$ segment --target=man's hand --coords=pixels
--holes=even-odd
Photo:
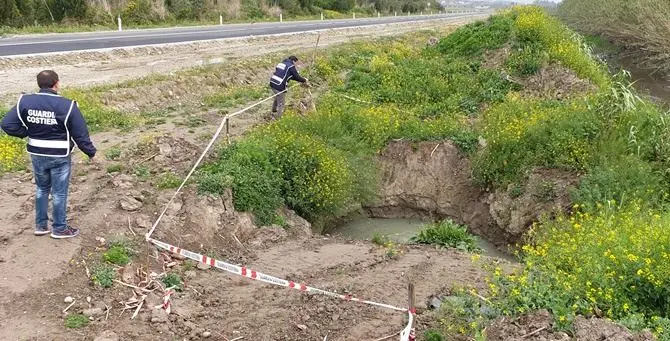
[[[101,166],[97,158],[89,156],[87,164],[93,168],[97,170],[101,170]]]
[[[305,82],[303,84],[304,87],[311,87],[311,84],[308,79],[305,79]]]

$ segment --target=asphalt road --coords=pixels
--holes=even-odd
[[[446,14],[426,16],[406,16],[358,19],[290,22],[283,22],[243,24],[233,24],[210,26],[168,28],[162,29],[115,31],[19,36],[0,38],[0,57],[34,55],[40,54],[127,47],[175,43],[276,34],[295,33],[315,30],[410,22],[414,22],[431,20],[458,19],[481,15],[482,13],[472,14]]]

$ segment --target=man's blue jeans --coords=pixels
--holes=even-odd
[[[45,230],[48,226],[48,208],[49,194],[51,191],[53,211],[52,216],[53,220],[52,227],[52,232],[57,233],[64,231],[67,227],[66,218],[66,212],[69,183],[71,171],[71,157],[52,157],[31,155],[34,176],[37,188],[35,199],[36,211],[36,228]]]

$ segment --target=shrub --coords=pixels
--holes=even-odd
[[[459,57],[465,57],[480,56],[487,50],[492,50],[500,47],[510,39],[514,21],[514,15],[499,15],[490,17],[487,21],[479,21],[465,26],[444,38],[439,43],[436,47],[442,53],[450,56]]]
[[[281,194],[281,174],[279,168],[272,163],[270,157],[270,151],[266,141],[259,139],[250,139],[232,145],[219,151],[219,160],[215,163],[205,167],[198,181],[199,190],[211,193],[222,194],[231,184],[234,196],[234,205],[237,210],[250,212],[254,213],[258,223],[262,225],[268,225],[272,223],[274,212],[283,202]]]
[[[12,137],[6,135],[0,131],[0,174],[25,168],[25,141]]]
[[[414,236],[410,240],[414,242],[425,244],[432,244],[448,248],[454,248],[465,251],[472,252],[478,252],[481,250],[477,245],[477,238],[468,232],[466,226],[458,224],[449,219],[446,219],[436,224],[430,225],[421,230],[418,235]]]
[[[630,314],[640,314],[648,326],[654,326],[655,322],[667,318],[670,308],[670,289],[666,282],[670,272],[670,237],[666,232],[670,219],[670,213],[643,209],[638,201],[619,207],[616,202],[610,200],[595,213],[581,212],[581,207],[575,206],[576,213],[568,217],[562,216],[534,227],[533,231],[536,244],[523,246],[525,268],[520,272],[507,276],[496,272],[492,286],[494,295],[500,299],[502,311],[509,312],[515,311],[522,312],[546,307],[552,312],[560,325],[567,327],[571,319],[577,314],[590,314],[595,311],[601,311],[606,317],[614,319],[630,318]]]
[[[483,134],[486,139],[488,146],[477,155],[474,161],[475,176],[482,182],[499,184],[504,186],[519,179],[528,171],[536,166],[565,168],[579,170],[587,169],[592,144],[602,129],[600,119],[589,108],[589,102],[580,99],[569,102],[527,100],[510,97],[507,101],[491,108],[484,115]]]

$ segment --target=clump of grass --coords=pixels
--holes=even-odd
[[[180,275],[176,273],[172,272],[171,272],[161,279],[162,283],[164,284],[166,288],[173,287],[174,287],[176,291],[182,291],[183,289],[183,281]]]
[[[134,171],[135,175],[139,177],[142,180],[147,180],[151,177],[151,172],[149,167],[144,165],[139,165],[135,166]]]
[[[171,172],[169,172],[162,175],[161,175],[158,182],[156,186],[160,189],[169,189],[178,188],[182,181],[178,176]]]
[[[117,173],[122,171],[123,167],[121,164],[112,164],[106,168],[107,173]]]
[[[118,245],[113,246],[103,254],[103,260],[109,263],[117,265],[125,265],[130,262],[130,258],[127,250],[125,247]]]
[[[423,244],[432,244],[447,248],[455,248],[463,251],[474,252],[480,252],[481,250],[477,245],[477,238],[468,232],[466,226],[455,223],[449,218],[438,223],[428,226],[419,232],[419,234],[411,238],[411,241]]]
[[[387,236],[377,232],[375,232],[371,240],[372,242],[373,243],[380,246],[384,246],[390,241],[388,237]]]
[[[69,314],[65,319],[65,320],[64,324],[66,328],[72,329],[76,329],[85,327],[89,324],[89,320],[88,317],[87,317],[82,314]]]
[[[121,155],[121,149],[118,147],[116,146],[109,149],[105,152],[105,158],[108,160],[113,161],[118,160],[118,159]]]
[[[94,267],[91,277],[94,283],[104,288],[109,288],[113,286],[113,282],[116,276],[116,271],[111,266],[104,264]]]

